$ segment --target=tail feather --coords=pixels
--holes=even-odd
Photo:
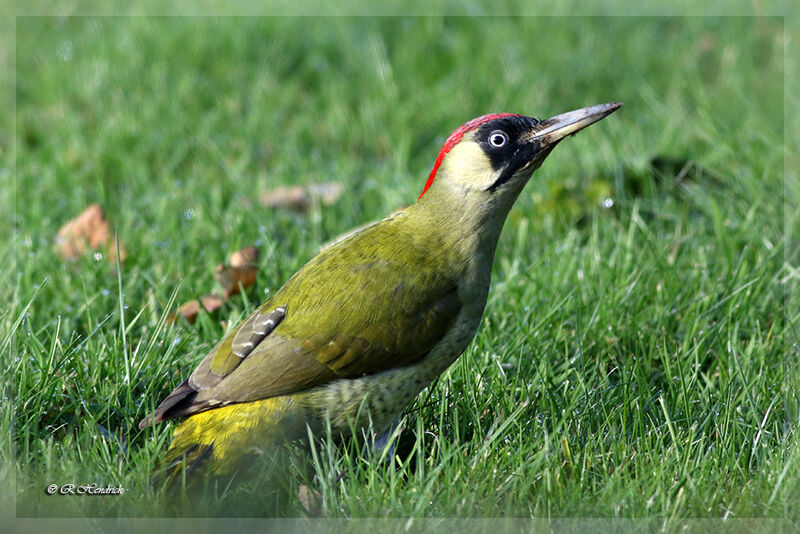
[[[208,468],[213,462],[213,455],[214,443],[204,444],[195,443],[184,450],[176,450],[171,448],[167,455],[164,465],[156,471],[152,479],[152,485],[157,486],[166,485],[171,489],[175,489],[181,486],[190,485],[210,472]]]
[[[143,429],[160,422],[183,414],[183,412],[180,408],[190,404],[198,392],[192,388],[187,379],[174,389],[159,405],[154,412],[140,421],[139,428]]]

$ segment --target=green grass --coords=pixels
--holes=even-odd
[[[16,210],[2,263],[0,340],[8,371],[0,421],[7,480],[15,480],[18,516],[244,515],[297,516],[303,511],[295,496],[301,484],[321,492],[324,517],[561,517],[662,518],[797,517],[799,488],[797,309],[788,301],[799,263],[786,232],[798,226],[796,197],[784,195],[783,23],[779,18],[577,18],[388,19],[17,18]],[[362,452],[358,441],[334,448],[324,437],[315,452],[288,450],[277,470],[187,511],[150,487],[148,477],[169,443],[171,423],[139,432],[137,422],[187,374],[224,332],[219,319],[235,324],[335,236],[415,200],[445,136],[463,121],[490,111],[512,111],[543,117],[614,99],[626,103],[621,111],[561,145],[536,174],[509,217],[498,251],[490,296],[481,330],[463,357],[408,408],[394,466]],[[164,327],[164,318],[178,304],[214,289],[213,270],[230,252],[255,242],[263,248],[256,292],[226,303],[219,316]],[[51,242],[59,227],[93,202],[102,203],[130,252],[120,274],[90,256],[66,263],[54,255]],[[303,216],[259,208],[258,193],[280,185],[332,181],[344,183],[348,191],[338,203]],[[130,490],[121,498],[46,497],[42,490],[49,482],[117,484]]]

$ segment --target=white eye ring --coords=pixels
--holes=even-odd
[[[491,132],[488,138],[489,143],[492,147],[497,148],[503,147],[508,141],[508,135],[504,132],[500,130],[496,130]]]

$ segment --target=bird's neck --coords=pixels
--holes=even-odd
[[[409,223],[417,226],[414,230],[417,235],[427,235],[431,239],[441,242],[441,250],[450,256],[454,269],[461,268],[480,277],[486,277],[487,285],[499,237],[508,214],[524,184],[522,181],[516,190],[509,189],[498,194],[482,191],[465,191],[442,184],[437,187],[433,187],[414,204],[406,209]]]

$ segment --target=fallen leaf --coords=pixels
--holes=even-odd
[[[319,516],[322,507],[321,496],[320,492],[305,485],[300,485],[298,489],[298,498],[305,511],[311,516]]]
[[[74,259],[84,254],[88,242],[89,247],[96,249],[105,244],[109,236],[108,225],[103,210],[98,204],[92,204],[81,214],[64,225],[59,231],[56,237],[56,242],[65,258]]]
[[[223,303],[223,299],[220,295],[214,294],[210,294],[183,304],[179,308],[176,312],[170,315],[167,319],[167,323],[174,323],[178,316],[183,316],[191,325],[195,322],[201,305],[206,312],[211,313],[221,307]]]
[[[258,269],[256,264],[260,253],[255,246],[249,246],[230,254],[229,264],[222,264],[217,267],[214,276],[223,289],[223,295],[213,293],[205,296],[199,300],[192,300],[180,306],[178,310],[167,318],[166,323],[174,323],[176,316],[183,316],[192,325],[195,321],[201,305],[209,313],[219,308],[225,300],[228,300],[231,296],[240,292],[241,288],[247,288],[255,283]]]
[[[300,212],[306,212],[310,207],[310,200],[304,188],[300,186],[294,186],[290,187],[280,187],[271,191],[262,192],[259,199],[261,204],[266,207],[273,208],[280,208],[289,209]]]
[[[228,299],[233,295],[239,293],[242,288],[246,289],[255,283],[257,272],[257,267],[252,265],[237,267],[230,265],[219,265],[214,274],[217,281],[223,289],[225,298]]]
[[[259,255],[258,249],[254,246],[249,246],[233,253],[231,255],[229,259],[229,264],[234,267],[251,266],[258,263]]]
[[[118,249],[114,247],[117,243],[117,239],[116,234],[111,244],[108,245],[108,251],[107,255],[108,259],[112,264],[116,264],[118,257],[120,262],[124,261],[127,255],[127,252],[123,244],[122,240],[119,240],[118,245]]]
[[[116,249],[116,236],[112,235],[103,210],[99,204],[92,204],[84,212],[61,227],[55,237],[54,248],[63,259],[72,260],[78,259],[86,253],[87,247],[93,250],[105,249],[109,261],[115,264],[119,254],[120,261],[124,260],[127,254],[120,239],[118,253]]]
[[[222,264],[218,266],[214,275],[216,280],[223,287],[225,299],[229,299],[233,295],[239,293],[242,288],[246,289],[255,283],[258,268],[256,264],[258,260],[259,253],[257,248],[253,246],[249,246],[235,252],[230,255],[229,260],[229,264]]]
[[[344,191],[343,185],[335,182],[328,182],[319,184],[311,184],[307,186],[296,186],[280,187],[270,191],[261,192],[259,200],[261,204],[267,207],[288,209],[304,213],[310,209],[313,199],[317,198],[324,205],[332,205],[337,201]]]
[[[307,189],[309,195],[319,197],[323,205],[332,205],[337,201],[344,191],[342,184],[334,182],[326,182],[328,183],[314,184],[309,185]]]

